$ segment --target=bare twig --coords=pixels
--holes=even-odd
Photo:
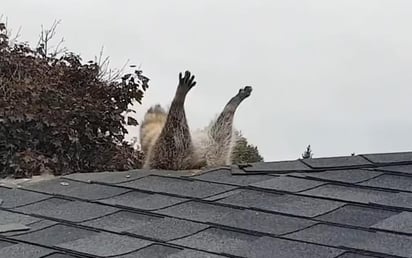
[[[113,69],[109,68],[110,62],[110,58],[109,56],[103,57],[104,55],[104,48],[103,45],[99,53],[99,56],[95,56],[95,63],[98,65],[99,69],[98,78],[105,81],[112,82],[120,79],[129,62],[129,58],[120,69]]]
[[[50,56],[48,55],[55,56],[67,50],[65,48],[61,48],[61,44],[65,41],[63,37],[58,43],[54,49],[53,53],[49,53],[50,49],[54,47],[50,46],[51,41],[55,36],[57,32],[57,26],[60,24],[61,20],[55,20],[49,29],[45,29],[42,24],[41,26],[41,30],[38,43],[36,48],[39,54],[45,57]]]

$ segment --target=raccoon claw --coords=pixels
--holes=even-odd
[[[251,86],[247,86],[242,89],[240,89],[238,95],[243,98],[246,98],[250,96],[252,91],[252,87]]]
[[[180,74],[179,72],[179,87],[183,87],[184,89],[188,90],[195,86],[196,85],[195,76],[190,73],[189,71],[185,71],[184,77],[181,72]]]

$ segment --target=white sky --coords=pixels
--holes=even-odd
[[[412,21],[412,1],[408,0],[267,0],[152,0],[148,1],[120,0],[1,0],[0,13],[8,17],[9,27],[15,30],[22,26],[20,39],[36,43],[41,25],[50,26],[55,19],[62,19],[57,36],[65,38],[65,46],[70,50],[81,54],[86,61],[98,54],[103,45],[113,68],[120,68],[128,58],[132,64],[141,65],[144,72],[151,79],[150,88],[145,97],[143,106],[137,106],[139,119],[148,107],[156,103],[169,104],[175,91],[178,72],[188,69],[196,75],[198,83],[188,96],[185,109],[192,129],[206,125],[223,107],[231,96],[245,85],[253,85],[254,93],[239,107],[235,120],[236,127],[241,130],[251,143],[257,145],[266,161],[298,158],[308,144],[312,145],[315,157],[325,156],[348,155],[353,152],[360,153],[402,151],[412,150],[412,86],[412,34],[410,26]],[[132,135],[137,135],[138,129],[129,130]]]

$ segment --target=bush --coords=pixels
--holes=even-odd
[[[247,139],[240,133],[242,132],[235,131],[235,136],[237,139],[237,141],[234,147],[232,157],[232,162],[235,164],[241,164],[248,163],[259,162],[263,161],[263,157],[260,154],[257,147],[252,145],[248,143]]]
[[[142,155],[123,140],[126,132],[125,123],[137,125],[137,121],[131,118],[125,121],[125,113],[132,102],[136,101],[140,103],[147,88],[149,79],[139,70],[123,76],[118,80],[103,79],[102,66],[96,61],[82,62],[81,57],[69,51],[48,53],[50,35],[53,36],[55,27],[50,30],[42,31],[40,42],[35,49],[24,43],[10,44],[5,24],[1,22],[0,27],[0,177],[11,176],[17,178],[49,173],[60,175],[76,172],[85,172],[111,170],[124,170],[141,167]]]

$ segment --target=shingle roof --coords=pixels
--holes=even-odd
[[[50,180],[25,185],[19,188],[0,187],[0,257],[10,258],[21,257],[71,258],[76,257],[115,257],[119,258],[146,257],[278,257],[286,258],[313,257],[365,258],[370,257],[412,257],[412,152],[401,153],[378,154],[260,163],[222,168],[206,171],[160,171],[136,170],[124,172],[111,172],[74,174]]]

